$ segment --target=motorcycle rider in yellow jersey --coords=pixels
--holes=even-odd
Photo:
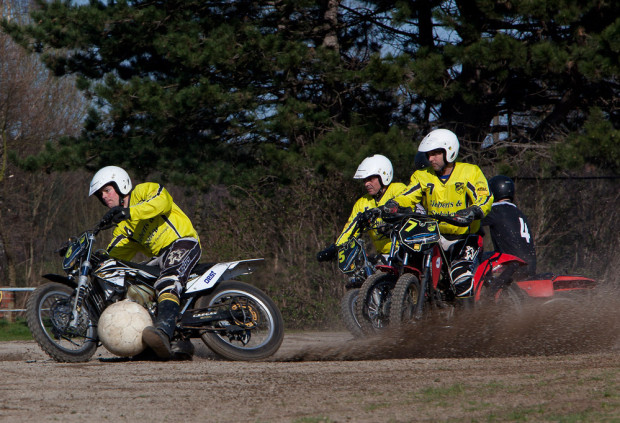
[[[356,201],[349,218],[336,242],[317,254],[317,261],[327,261],[332,259],[336,256],[338,248],[343,245],[353,236],[357,236],[356,230],[355,219],[358,214],[385,204],[389,200],[403,192],[406,187],[403,183],[392,183],[393,175],[393,167],[390,160],[385,156],[377,154],[364,159],[358,167],[353,179],[362,179],[367,193]],[[370,229],[368,233],[378,253],[387,255],[390,251],[391,243],[389,237],[378,233],[376,229]]]
[[[156,183],[142,183],[132,188],[131,179],[125,170],[116,166],[108,166],[99,170],[91,180],[89,196],[96,195],[102,203],[110,209],[102,220],[116,225],[113,232],[113,238],[107,248],[110,257],[122,260],[131,260],[139,252],[152,258],[147,264],[160,267],[161,272],[154,285],[157,295],[157,315],[155,325],[145,328],[142,335],[143,340],[161,359],[169,359],[173,352],[171,343],[180,309],[180,296],[192,269],[200,259],[201,249],[198,235],[188,217],[174,202],[172,197],[164,187]],[[185,350],[173,351],[183,354],[182,358],[191,358],[194,349],[186,343]]]
[[[452,217],[454,224],[442,222],[438,225],[442,236],[441,246],[449,255],[451,280],[454,285],[457,297],[468,298],[473,294],[473,270],[483,243],[478,233],[481,219],[488,214],[493,203],[486,178],[478,166],[455,161],[459,151],[459,141],[454,133],[445,129],[438,129],[431,132],[421,141],[418,151],[427,154],[430,166],[413,173],[409,184],[405,191],[387,206],[412,207],[420,203],[429,213]]]

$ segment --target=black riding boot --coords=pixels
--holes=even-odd
[[[195,349],[190,339],[179,339],[171,343],[171,359],[181,361],[192,361]]]
[[[172,352],[170,342],[174,333],[176,323],[176,319],[179,313],[180,307],[178,302],[166,299],[158,303],[157,317],[155,327],[151,326],[145,328],[142,334],[142,340],[156,353],[159,358],[166,359],[170,359]]]

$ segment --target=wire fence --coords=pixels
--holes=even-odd
[[[0,287],[0,319],[4,318],[5,319],[13,320],[16,313],[27,311],[25,308],[16,308],[17,301],[16,300],[15,293],[19,293],[23,292],[25,293],[30,292],[35,290],[35,287]],[[25,301],[21,301],[20,303],[25,304]]]

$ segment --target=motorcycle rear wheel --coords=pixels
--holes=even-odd
[[[364,333],[359,322],[356,317],[355,309],[360,289],[358,288],[354,288],[346,291],[342,299],[341,298],[340,311],[341,317],[346,328],[354,337],[359,338],[364,336]]]
[[[525,296],[521,289],[515,283],[511,283],[500,291],[498,297],[496,301],[497,305],[503,309],[512,312],[521,312],[523,308],[523,304],[525,300]]]
[[[27,324],[34,338],[39,345],[50,357],[59,362],[87,362],[97,350],[97,337],[96,328],[84,307],[83,311],[82,322],[77,330],[68,330],[68,326],[72,316],[72,297],[73,291],[70,287],[56,283],[46,283],[35,290],[28,298],[26,312]]]
[[[390,322],[390,318],[389,314],[392,291],[396,282],[396,276],[385,272],[378,272],[368,277],[360,289],[355,309],[356,317],[364,334],[367,335],[377,334],[388,327]]]
[[[245,323],[247,328],[239,331],[239,324],[231,319],[218,322],[221,330],[206,332],[200,336],[206,346],[224,359],[236,361],[252,361],[265,359],[276,353],[283,341],[284,331],[283,318],[276,304],[261,290],[251,285],[239,281],[229,280],[220,283],[213,292],[198,299],[196,306],[202,308],[220,304],[228,304],[241,310],[249,318]]]

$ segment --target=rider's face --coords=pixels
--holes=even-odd
[[[444,168],[446,164],[444,158],[444,149],[437,149],[426,153],[430,164],[436,172],[441,172]]]
[[[120,205],[120,199],[118,194],[114,188],[111,184],[106,185],[99,190],[99,194],[103,202],[107,207],[111,208]]]
[[[379,176],[375,175],[373,175],[364,179],[364,186],[368,193],[372,196],[373,196],[380,192],[381,188],[381,184]]]

